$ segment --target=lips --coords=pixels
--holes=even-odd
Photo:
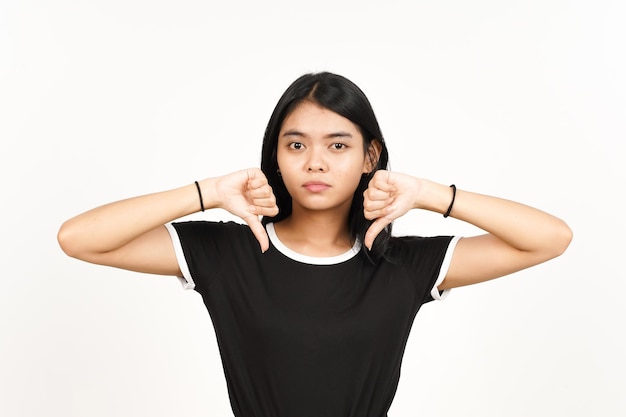
[[[304,188],[311,192],[318,193],[330,188],[330,185],[327,184],[323,182],[311,181],[313,182],[308,182],[304,184],[303,185]]]

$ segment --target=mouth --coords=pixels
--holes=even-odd
[[[319,182],[313,181],[312,182],[308,182],[304,184],[303,183],[303,188],[311,192],[318,193],[324,191],[329,188],[331,186],[323,182]]]

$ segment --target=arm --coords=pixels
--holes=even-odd
[[[447,274],[439,289],[447,289],[476,283],[503,276],[546,261],[560,255],[568,246],[572,238],[572,232],[562,220],[539,210],[519,203],[494,197],[458,190],[452,211],[450,215],[479,227],[488,233],[479,236],[461,239],[457,245]],[[364,206],[366,218],[375,220],[366,236],[365,243],[368,247],[383,227],[413,208],[424,209],[444,214],[452,200],[452,190],[447,186],[401,174],[378,171],[366,192]]]
[[[166,275],[181,275],[169,234],[163,225],[174,220],[200,210],[199,196],[194,183],[177,189],[132,198],[108,204],[83,213],[65,222],[59,230],[58,241],[64,252],[70,256],[89,262],[141,272]],[[278,212],[273,194],[264,175],[256,168],[233,173],[222,177],[206,179],[200,182],[205,208],[223,208],[247,222],[265,251],[270,243],[257,215],[274,215]]]

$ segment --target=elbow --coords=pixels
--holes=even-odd
[[[101,264],[103,256],[106,252],[94,246],[99,240],[93,236],[92,232],[81,223],[70,219],[62,224],[57,233],[57,241],[60,247],[65,254],[73,258],[87,262]]]
[[[62,250],[66,255],[71,256],[71,241],[68,230],[67,223],[63,223],[59,229],[57,233],[57,241],[59,245]]]
[[[551,240],[552,258],[558,257],[563,254],[570,244],[573,238],[573,232],[569,226],[563,221],[559,219],[559,223],[555,229],[553,236]]]
[[[65,254],[71,257],[76,258],[80,258],[80,251],[78,250],[79,246],[76,240],[76,234],[71,226],[66,222],[61,225],[61,226],[57,234],[57,241],[60,247]]]

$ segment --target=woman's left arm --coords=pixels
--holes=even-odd
[[[470,223],[487,232],[486,234],[461,239],[456,246],[447,275],[439,286],[441,290],[477,283],[503,276],[538,264],[558,256],[564,252],[572,238],[572,231],[562,220],[540,210],[515,202],[495,197],[470,192],[459,189],[456,193],[450,216]],[[378,170],[364,195],[364,212],[366,218],[375,220],[365,237],[365,246],[370,247],[374,239],[385,226],[411,209],[424,209],[444,214],[448,210],[453,196],[452,188],[444,185],[402,174]]]

